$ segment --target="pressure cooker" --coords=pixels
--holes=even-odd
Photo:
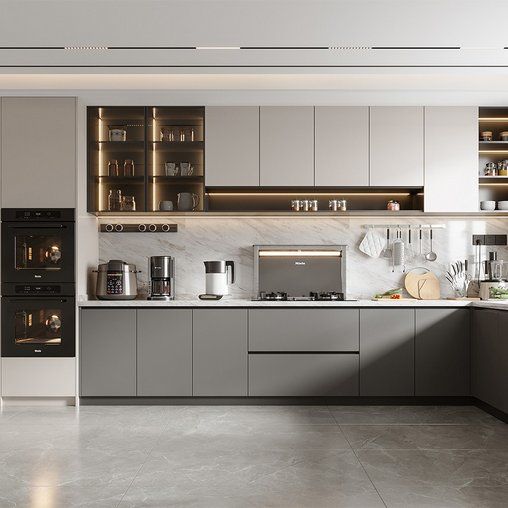
[[[135,265],[127,263],[121,260],[111,260],[106,263],[99,264],[97,272],[96,297],[101,300],[128,300],[135,299],[138,293],[137,286],[137,280],[136,275],[138,272]]]

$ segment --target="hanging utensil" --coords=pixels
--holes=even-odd
[[[433,250],[433,231],[431,227],[430,232],[430,251],[426,254],[425,259],[428,261],[432,261],[430,262],[436,261],[437,257],[437,255]]]
[[[419,233],[419,255],[422,256],[423,256],[422,243],[422,230],[420,226]]]
[[[380,257],[391,258],[392,256],[392,251],[390,247],[390,228],[387,228],[386,245],[382,252],[381,253]]]

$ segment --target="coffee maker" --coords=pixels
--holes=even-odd
[[[174,285],[174,259],[170,256],[151,256],[149,262],[150,284],[150,295],[148,296],[148,300],[172,300],[175,298]]]
[[[489,259],[484,261],[484,278],[480,283],[479,297],[483,300],[488,300],[490,297],[491,288],[497,288],[504,285],[505,274],[504,273],[504,261],[498,259],[497,252],[489,252]]]

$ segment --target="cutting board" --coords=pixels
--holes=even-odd
[[[405,278],[405,288],[408,293],[415,298],[423,300],[437,300],[441,298],[439,280],[433,272],[424,268],[415,268],[408,273]]]

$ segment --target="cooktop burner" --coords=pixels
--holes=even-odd
[[[255,300],[268,301],[344,301],[345,299],[344,294],[339,292],[311,292],[306,296],[292,296],[285,292],[272,292],[268,293],[264,292],[260,292],[258,298]]]

